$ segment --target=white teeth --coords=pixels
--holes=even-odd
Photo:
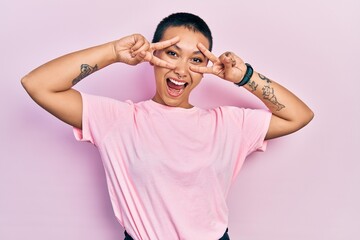
[[[169,78],[170,81],[175,84],[181,86],[186,84],[186,82],[179,82],[173,79]]]

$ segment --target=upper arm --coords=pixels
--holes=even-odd
[[[288,132],[289,126],[287,121],[273,114],[272,114],[268,130],[265,138],[266,140],[271,139],[282,136],[288,134]]]
[[[300,129],[309,123],[312,118],[313,118],[313,114],[308,113],[309,117],[296,121],[292,121],[281,118],[273,114],[272,114],[268,130],[265,138],[266,140],[275,138],[290,134]]]
[[[31,94],[29,93],[33,100],[39,104],[40,106],[53,115],[64,122],[69,124],[74,127],[81,129],[82,127],[82,109],[83,107],[81,93],[73,89],[70,89],[65,91],[59,92],[49,92],[45,91]]]

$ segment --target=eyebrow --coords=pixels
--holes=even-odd
[[[198,51],[194,51],[193,54],[200,54],[204,56],[205,57],[206,57],[199,49]],[[173,45],[177,50],[182,51],[182,49],[176,44]]]

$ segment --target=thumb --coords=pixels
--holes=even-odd
[[[232,61],[230,57],[225,56],[222,61],[223,64],[226,72],[227,69],[231,69],[232,67]]]

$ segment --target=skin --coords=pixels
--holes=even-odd
[[[145,62],[149,62],[155,66],[160,66],[164,68],[173,69],[175,66],[154,56],[153,52],[177,43],[179,40],[178,36],[171,40],[150,44],[141,34],[134,34],[112,42],[68,54],[50,61],[40,66],[29,73],[21,79],[22,85],[34,101],[51,114],[63,121],[77,128],[81,129],[82,125],[82,99],[80,93],[72,87],[94,72],[114,63],[122,63],[130,65],[136,65]]]
[[[193,106],[189,103],[189,97],[191,92],[201,81],[203,74],[211,74],[216,75],[220,79],[235,83],[241,82],[246,72],[247,68],[243,60],[234,53],[229,51],[225,52],[218,57],[209,51],[209,42],[201,33],[190,30],[183,27],[171,27],[166,30],[161,40],[165,41],[179,35],[180,39],[178,43],[155,53],[158,58],[173,64],[177,67],[173,69],[165,69],[161,67],[154,67],[157,90],[153,100],[165,105],[189,108]],[[269,129],[266,135],[265,139],[270,139],[286,135],[299,130],[310,122],[314,115],[310,108],[296,96],[284,87],[274,81],[255,71],[249,81],[244,87],[262,101],[269,109],[272,113]],[[189,83],[184,92],[181,96],[176,98],[172,97],[167,93],[166,86],[166,78],[180,76],[182,80]],[[195,63],[194,59],[200,59],[202,63]],[[208,60],[212,63],[207,67]],[[167,50],[171,52],[171,55],[167,54]]]
[[[193,106],[189,102],[189,97],[194,88],[199,84],[204,74],[214,74],[221,80],[237,83],[242,80],[247,69],[242,59],[232,52],[228,51],[217,57],[208,50],[209,42],[202,34],[182,27],[169,27],[160,42],[151,44],[141,34],[134,34],[112,42],[68,54],[53,60],[35,69],[21,79],[21,83],[34,101],[46,110],[61,120],[81,130],[82,124],[82,99],[80,93],[72,87],[91,74],[107,66],[118,62],[130,65],[135,65],[148,61],[154,67],[156,90],[153,100],[161,104],[174,107],[190,108]],[[262,101],[272,113],[270,125],[265,139],[279,137],[294,132],[305,126],[313,117],[313,113],[310,108],[291,92],[281,85],[254,71],[250,80],[244,87]],[[171,78],[188,83],[183,93],[175,97],[170,95],[166,85],[166,78]]]
[[[309,123],[312,119],[314,115],[310,108],[307,105],[291,92],[287,89],[274,81],[255,71],[249,81],[244,87],[262,101],[272,113],[270,124],[265,139],[270,139],[280,137],[294,132],[300,129]],[[205,74],[213,74],[224,80],[234,83],[239,83],[243,78],[246,72],[247,68],[243,60],[234,53],[230,52],[226,52],[217,57],[206,48],[202,43],[198,43],[199,50],[212,62],[212,66],[192,66],[189,68],[193,71]]]
[[[165,31],[162,40],[166,40],[171,39],[177,36],[179,37],[179,42],[173,45],[155,52],[155,56],[176,66],[174,69],[167,69],[160,66],[154,66],[154,70],[156,82],[156,93],[153,100],[161,104],[174,107],[190,108],[193,107],[189,102],[189,96],[192,91],[200,82],[203,77],[203,73],[195,72],[190,70],[190,66],[200,66],[205,67],[208,61],[204,54],[198,49],[197,44],[201,43],[208,48],[209,46],[209,42],[205,36],[198,32],[195,32],[184,27],[171,27]],[[173,97],[168,93],[166,79],[169,78],[175,79],[178,81],[187,83],[183,93],[177,97]]]

